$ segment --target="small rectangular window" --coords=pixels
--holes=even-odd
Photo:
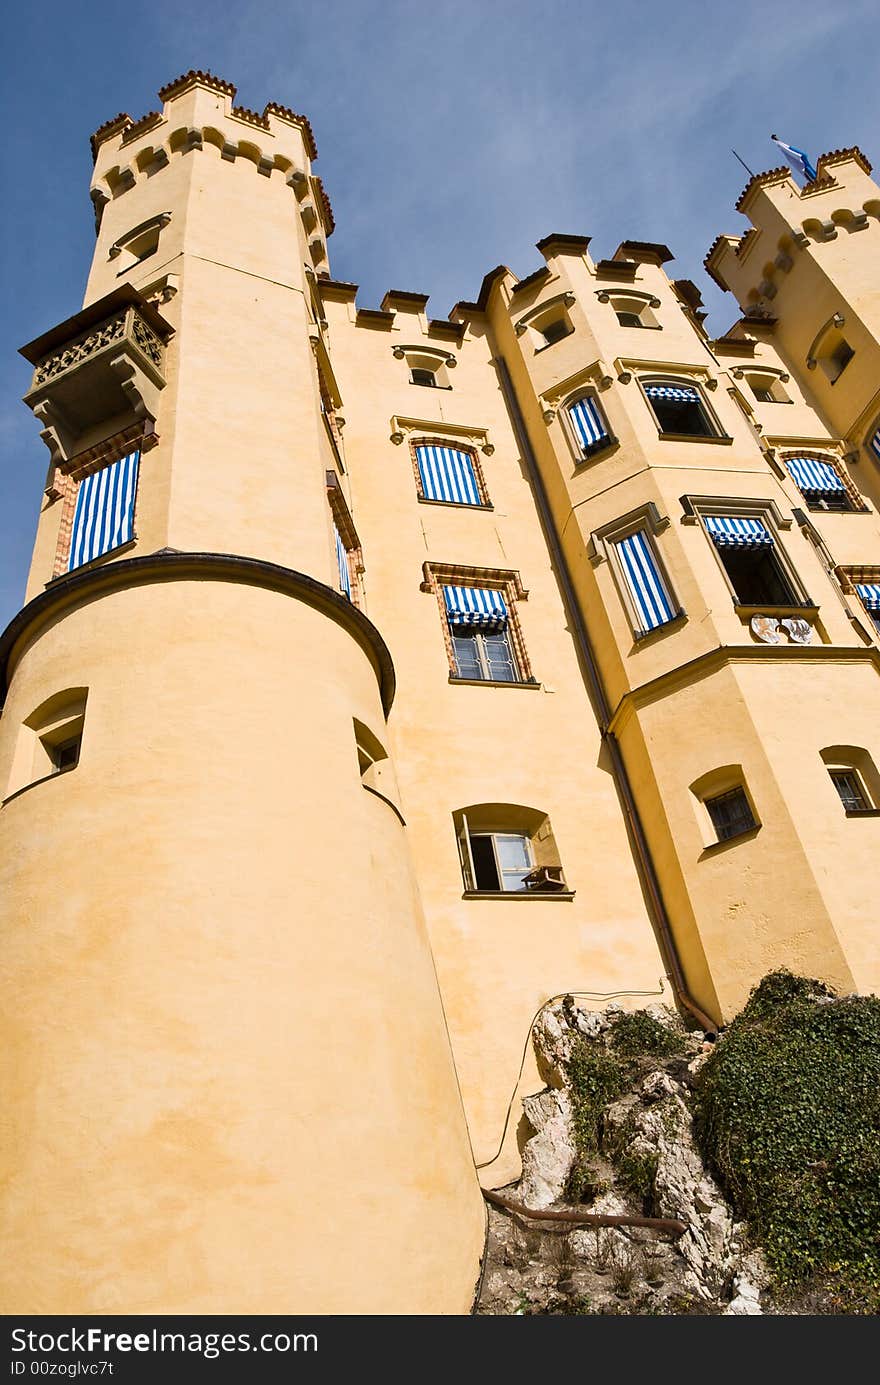
[[[870,811],[871,805],[868,800],[858,774],[853,769],[830,769],[829,774],[843,806],[848,813],[856,813]]]
[[[596,400],[591,396],[585,395],[568,406],[568,413],[582,457],[588,458],[608,447],[615,440],[610,434]]]
[[[724,841],[752,830],[757,827],[747,795],[742,787],[737,787],[727,792],[705,801],[705,805],[716,833],[718,841]]]
[[[81,736],[78,735],[50,748],[50,755],[54,772],[59,772],[74,768],[78,763],[81,745]]]
[[[422,386],[436,388],[437,386],[437,381],[435,373],[429,369],[417,367],[411,368],[411,383]]]
[[[546,345],[553,344],[570,334],[572,329],[564,317],[548,321],[538,329]]]

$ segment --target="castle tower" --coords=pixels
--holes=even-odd
[[[25,607],[2,638],[6,703],[0,728],[0,862],[7,1003],[3,1047],[14,1072],[5,1107],[3,1230],[18,1252],[3,1267],[5,1311],[48,1313],[464,1312],[470,1305],[483,1242],[483,1211],[397,795],[385,719],[394,695],[394,669],[381,635],[359,608],[360,566],[338,428],[333,368],[313,288],[333,225],[306,119],[274,105],[260,115],[234,106],[234,87],[192,72],[161,91],[162,109],[135,123],[121,115],[94,136],[97,241],[83,309],[24,349],[35,371],[28,397],[52,455]]]

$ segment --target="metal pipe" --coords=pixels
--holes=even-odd
[[[560,583],[572,630],[590,688],[603,742],[608,748],[615,780],[622,800],[629,833],[645,888],[667,976],[678,1003],[693,1016],[704,1031],[714,1032],[718,1026],[694,1001],[688,991],[653,860],[617,740],[609,729],[610,707],[567,562],[558,536],[546,490],[505,360],[499,355],[495,362],[535,497],[540,519]]]

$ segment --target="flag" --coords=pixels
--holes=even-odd
[[[771,135],[771,140],[775,142],[792,168],[809,182],[813,181],[817,178],[817,174],[807,155],[802,151],[778,139],[775,135]]]

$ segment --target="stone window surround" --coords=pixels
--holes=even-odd
[[[462,680],[457,676],[454,649],[442,589],[444,585],[485,587],[501,591],[508,611],[508,625],[511,643],[521,677],[519,683],[498,684],[485,679],[485,686],[536,687],[541,686],[534,677],[526,649],[517,609],[517,602],[528,600],[528,590],[523,587],[519,572],[514,570],[476,567],[425,561],[422,568],[423,579],[419,590],[434,595],[440,617],[449,668],[450,681],[458,683],[466,682],[471,686],[470,680]]]

